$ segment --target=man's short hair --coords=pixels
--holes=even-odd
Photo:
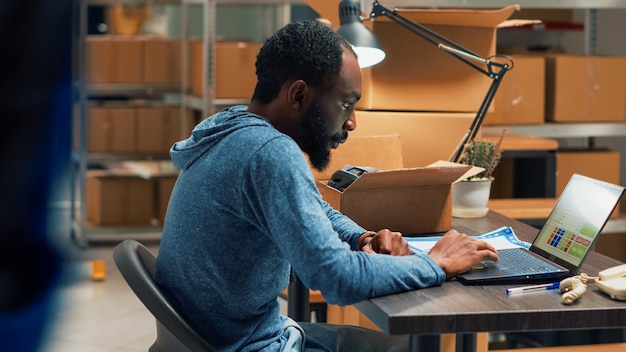
[[[268,103],[278,96],[281,86],[286,82],[301,79],[311,86],[320,86],[327,77],[332,77],[338,74],[341,68],[343,48],[352,48],[348,42],[326,25],[316,21],[299,21],[287,25],[268,38],[257,56],[256,66],[257,84],[252,99],[264,104]]]

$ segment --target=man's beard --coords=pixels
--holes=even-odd
[[[323,170],[328,166],[330,159],[330,150],[333,143],[343,143],[347,137],[347,132],[340,134],[339,133],[329,137],[326,133],[327,129],[327,123],[321,107],[319,103],[315,102],[312,105],[304,114],[302,123],[305,131],[306,138],[303,143],[302,150],[307,153],[312,166],[319,171]]]

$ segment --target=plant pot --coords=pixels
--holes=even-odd
[[[490,195],[491,186],[493,181],[493,177],[486,179],[465,180],[452,184],[452,216],[459,218],[476,218],[485,216],[489,210],[487,205]]]

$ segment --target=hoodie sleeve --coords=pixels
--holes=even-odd
[[[329,207],[322,199],[305,158],[295,142],[284,136],[271,140],[255,153],[249,163],[242,182],[242,195],[256,221],[269,236],[308,287],[320,290],[329,303],[345,305],[373,297],[442,284],[446,274],[428,256],[419,254],[397,257],[353,251],[356,236],[363,232],[362,228]]]
[[[356,250],[358,240],[361,234],[367,231],[366,229],[356,224],[353,220],[331,207],[326,201],[322,201],[322,205],[334,229],[342,240],[343,241],[349,244],[352,250]]]

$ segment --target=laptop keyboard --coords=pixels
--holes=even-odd
[[[496,265],[499,270],[508,274],[516,275],[527,273],[539,274],[544,273],[554,272],[558,267],[547,261],[534,255],[530,251],[518,248],[511,249],[498,250],[499,260]]]

